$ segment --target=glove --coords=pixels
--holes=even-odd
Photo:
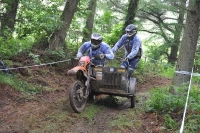
[[[126,57],[123,61],[124,61],[128,62],[129,58]]]
[[[106,56],[103,54],[101,54],[99,55],[100,59],[102,59]]]
[[[99,60],[104,58],[106,56],[104,54],[100,54],[96,56],[95,55],[94,59]]]

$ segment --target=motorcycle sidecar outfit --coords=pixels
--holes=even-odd
[[[102,68],[95,68],[93,69],[94,75],[96,78],[96,80],[91,82],[92,93],[96,95],[103,94],[111,95],[116,96],[126,97],[131,99],[131,107],[135,107],[135,92],[136,82],[136,78],[131,78],[129,79],[127,75],[128,75],[128,72],[123,68],[104,67]]]

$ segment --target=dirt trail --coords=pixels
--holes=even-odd
[[[99,113],[97,113],[90,123],[87,119],[78,119],[80,114],[74,113],[69,104],[68,97],[68,90],[69,86],[74,80],[63,73],[66,73],[63,70],[62,74],[50,71],[47,71],[38,77],[40,77],[40,82],[38,81],[37,74],[33,78],[32,83],[44,84],[48,87],[52,88],[54,90],[46,91],[41,94],[30,96],[24,98],[24,95],[14,90],[10,86],[1,85],[0,90],[0,132],[18,133],[29,132],[62,132],[66,133],[70,132],[75,133],[86,133],[119,132],[125,133],[130,132],[144,133],[151,132],[159,132],[159,128],[161,127],[153,114],[146,114],[143,112],[137,111],[142,105],[147,98],[143,93],[147,92],[153,87],[163,86],[171,83],[170,79],[149,75],[145,75],[144,83],[137,83],[137,88],[136,93],[138,101],[135,109],[130,109],[130,103],[128,99],[116,104],[117,106],[104,105]],[[134,119],[141,122],[139,126],[131,127],[120,130],[109,126],[108,122],[114,119],[116,119],[116,115],[120,113],[125,115],[127,111],[133,111],[138,115]],[[88,102],[88,107],[90,104],[94,104],[98,106],[102,106],[102,102]],[[108,102],[104,100],[104,103]]]

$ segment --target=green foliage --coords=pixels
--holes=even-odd
[[[49,2],[51,1],[46,2],[46,3],[39,0],[29,1],[31,0],[22,0],[21,3],[21,5],[18,12],[18,19],[21,20],[17,22],[15,26],[16,26],[16,33],[19,38],[21,38],[25,37],[29,35],[33,36],[37,41],[38,39],[38,37],[44,36],[48,37],[55,29],[59,29],[62,25],[62,23],[60,20],[60,16],[62,12],[59,10],[58,9],[61,4],[62,4],[60,0],[57,0],[57,2]]]
[[[155,112],[159,114],[168,114],[170,115],[165,115],[165,126],[170,129],[175,128],[177,124],[175,124],[176,122],[174,121],[176,120],[171,118],[171,114],[178,113],[177,115],[180,115],[178,114],[183,113],[183,108],[184,110],[187,94],[187,86],[183,87],[179,87],[175,89],[175,93],[173,94],[169,92],[169,89],[165,88],[155,88],[150,91],[151,96],[149,100],[145,103],[145,108],[147,112]],[[187,110],[187,120],[186,125],[188,133],[190,131],[198,131],[199,129],[199,124],[196,124],[200,121],[199,117],[195,118],[195,114],[199,114],[200,112],[200,100],[199,102],[200,96],[200,91],[198,87],[197,86],[193,86],[191,89],[189,97],[188,105]],[[191,125],[191,121],[193,124],[195,125]]]
[[[113,24],[112,30],[110,34],[103,34],[104,38],[104,41],[110,45],[112,48],[114,46],[116,42],[120,39],[122,31],[121,32],[123,24],[121,22],[120,24],[114,25]]]
[[[82,32],[85,25],[86,18],[87,18],[90,12],[87,8],[89,3],[88,4],[88,0],[81,0],[78,5],[77,10],[74,15],[73,20],[72,18],[72,23],[70,24],[70,28],[68,29],[66,38],[67,49],[73,53],[73,54],[76,53],[82,42],[82,38],[83,34]]]
[[[32,84],[25,83],[25,82],[20,80],[16,77],[11,75],[7,76],[2,73],[0,73],[0,83],[3,84],[9,85],[13,88],[24,93],[25,94],[29,94],[27,95],[31,94],[35,94],[40,93],[42,92],[42,88],[37,87],[37,88],[31,85]]]
[[[140,61],[136,70],[140,72],[141,73],[151,73],[160,75],[168,78],[172,78],[174,75],[175,67],[171,66],[171,65],[164,62],[160,62],[157,60],[151,59],[153,58],[146,57],[142,57]]]
[[[189,104],[190,107],[189,107],[192,112],[199,112],[200,114],[200,99],[199,101],[200,97],[200,91],[199,86],[193,86],[190,91]]]
[[[197,49],[195,54],[194,65],[194,71],[198,73],[200,73],[200,59],[199,61],[200,57],[200,46],[198,45],[197,44]],[[199,80],[199,82],[200,82],[200,81]]]
[[[161,44],[157,42],[153,42],[153,44],[151,39],[151,41],[149,40],[147,41],[146,41],[143,43],[145,46],[147,50],[145,52],[146,54],[145,55],[152,58],[156,60],[165,59],[165,60],[167,59],[166,56],[167,50],[168,52],[169,45],[161,45]],[[155,37],[154,39],[156,39]]]
[[[112,21],[114,18],[111,11],[109,10],[105,10],[107,11],[104,11],[102,15],[98,15],[98,13],[95,18],[96,22],[95,20],[96,23],[95,24],[94,31],[98,31],[99,29],[102,31],[99,31],[105,34],[110,33],[111,33],[113,25]]]
[[[39,55],[34,54],[30,52],[29,55],[29,56],[33,58],[33,60],[36,64],[40,64]]]
[[[184,131],[186,133],[188,132],[189,133],[189,132],[194,133],[195,133],[199,132],[200,126],[199,122],[200,124],[200,114],[199,116],[200,112],[199,110],[199,112],[188,115],[185,120]]]
[[[172,129],[177,127],[178,125],[176,121],[171,118],[169,114],[166,114],[164,120],[165,118],[164,126],[169,129]]]
[[[61,58],[65,58],[67,53],[65,53],[65,51],[61,48],[62,49],[58,49],[55,51],[50,51],[51,54],[57,56]]]
[[[184,106],[186,98],[186,89],[184,88],[179,88],[175,90],[177,94],[175,94],[169,93],[169,89],[165,88],[159,89],[161,88],[153,88],[150,92],[151,97],[150,98],[145,104],[146,104],[146,108],[147,112],[155,112],[159,114],[163,114],[168,113],[182,109]]]
[[[19,53],[24,50],[31,48],[34,42],[34,39],[31,37],[27,37],[23,39],[19,39],[15,38],[5,40],[2,38],[0,38],[0,44],[1,42],[0,48],[0,52],[1,58],[6,58],[7,56],[7,58],[18,54]]]

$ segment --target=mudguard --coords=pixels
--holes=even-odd
[[[88,72],[87,71],[84,67],[80,66],[77,66],[72,69],[68,70],[67,74],[72,75],[76,75],[78,71],[82,71],[85,77],[87,77]]]

